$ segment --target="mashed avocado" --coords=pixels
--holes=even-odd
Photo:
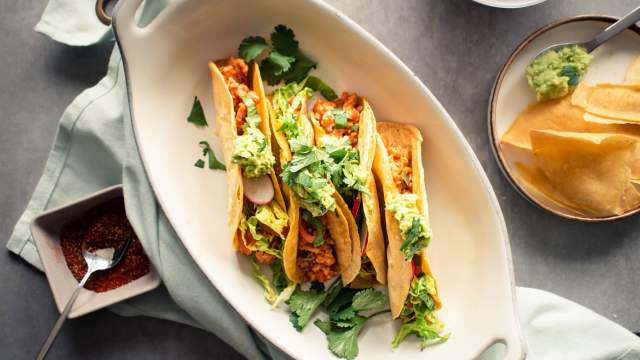
[[[430,230],[424,218],[420,213],[417,207],[418,196],[414,194],[389,194],[384,198],[387,199],[386,209],[394,214],[394,218],[398,221],[403,241],[401,248],[405,256],[405,260],[408,261],[419,251],[427,246],[431,236]]]
[[[566,95],[579,84],[593,57],[583,48],[578,46],[568,46],[557,50],[552,50],[543,54],[534,60],[532,64],[527,68],[527,78],[529,86],[535,90],[537,97],[539,101],[552,99],[562,97]]]
[[[235,139],[233,143],[232,161],[240,166],[243,170],[244,177],[252,178],[259,177],[271,172],[275,163],[275,159],[264,135],[259,129],[251,126],[246,126],[243,134]]]

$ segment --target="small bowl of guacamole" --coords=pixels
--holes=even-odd
[[[563,97],[570,93],[580,82],[593,58],[584,48],[576,45],[563,47],[555,50],[550,50],[537,57],[528,67],[526,73],[528,84],[535,91],[538,101],[544,101]]]

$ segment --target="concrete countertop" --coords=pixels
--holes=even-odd
[[[364,27],[393,51],[421,78],[449,112],[472,146],[489,177],[499,199],[510,234],[517,285],[544,289],[578,302],[634,331],[640,331],[640,313],[637,302],[640,297],[640,227],[637,216],[621,221],[603,224],[588,224],[564,220],[534,207],[517,193],[501,174],[491,152],[487,135],[486,114],[490,90],[498,70],[509,54],[522,39],[536,29],[556,19],[581,14],[602,14],[620,16],[639,5],[637,0],[553,0],[527,9],[509,10],[493,9],[465,0],[330,0],[329,2]],[[24,209],[39,178],[54,138],[58,119],[66,107],[80,91],[94,84],[105,74],[110,45],[81,48],[66,47],[32,31],[47,1],[24,1],[0,0],[0,205],[0,239],[8,239],[15,223]],[[95,359],[196,358],[241,358],[236,352],[207,332],[170,322],[142,317],[127,319],[102,310],[66,324],[50,354],[50,359],[71,359],[91,357]],[[0,347],[7,359],[33,358],[58,315],[44,275],[5,250],[0,256]]]

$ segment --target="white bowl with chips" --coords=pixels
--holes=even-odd
[[[557,215],[570,219],[595,222],[619,219],[637,213],[640,209],[636,207],[623,213],[600,217],[585,215],[555,201],[533,187],[527,185],[518,175],[517,162],[527,165],[532,161],[530,154],[516,147],[501,145],[501,139],[521,112],[529,105],[536,102],[535,93],[527,84],[526,71],[528,65],[535,55],[548,46],[559,43],[588,41],[618,19],[613,17],[590,15],[584,15],[554,22],[538,30],[526,38],[512,53],[500,71],[493,88],[488,111],[489,133],[494,154],[504,175],[517,191],[527,199],[536,205]],[[640,54],[640,27],[633,26],[615,38],[604,44],[592,53],[594,57],[587,73],[582,81],[590,84],[609,83],[622,83],[626,72],[629,67]]]

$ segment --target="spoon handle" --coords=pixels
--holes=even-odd
[[[69,313],[73,306],[81,290],[92,273],[92,271],[87,271],[87,272],[80,282],[68,301],[68,302],[63,311],[58,319],[41,349],[37,357],[37,360],[43,360],[51,346],[55,340],[64,322],[67,318]]]
[[[640,6],[627,15],[608,27],[601,33],[589,42],[584,45],[589,53],[602,44],[626,29],[640,20]]]

